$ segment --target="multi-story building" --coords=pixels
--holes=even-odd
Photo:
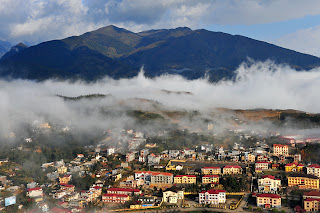
[[[169,191],[164,191],[163,194],[163,202],[173,203],[177,203],[178,200],[180,200],[184,199],[184,192],[182,190],[178,191],[174,191],[168,190]]]
[[[160,163],[160,161],[161,157],[158,155],[156,155],[152,153],[153,154],[148,155],[148,165],[155,165]]]
[[[250,162],[251,163],[255,162],[256,157],[254,157],[256,156],[248,152],[244,152],[243,161]]]
[[[140,189],[136,189],[122,188],[109,188],[107,191],[108,194],[121,194],[132,195],[133,192],[134,194],[135,195],[139,195],[141,194],[141,190]]]
[[[256,195],[256,202],[258,207],[271,208],[281,208],[281,196],[274,194],[270,194],[266,193],[264,194],[260,194]]]
[[[129,195],[123,194],[107,194],[109,193],[102,195],[102,201],[106,203],[124,203],[128,201],[129,201]]]
[[[42,197],[43,195],[43,191],[41,187],[34,187],[36,188],[31,188],[27,189],[27,196],[32,197]]]
[[[217,175],[221,174],[221,168],[219,167],[204,167],[201,169],[201,173],[204,175]]]
[[[261,172],[267,170],[268,170],[269,166],[269,162],[263,162],[259,161],[255,163],[255,172]]]
[[[275,176],[269,175],[265,175],[267,176],[264,176],[260,179],[258,181],[258,188],[259,192],[264,193],[276,193],[281,185],[281,180],[279,179],[275,179]]]
[[[174,178],[174,183],[179,184],[196,184],[196,176],[194,175],[176,175]]]
[[[110,147],[106,149],[106,152],[108,156],[114,154],[115,152],[115,148],[114,147]]]
[[[203,191],[199,193],[199,203],[202,204],[213,204],[217,205],[221,203],[225,203],[226,201],[226,194],[225,190],[219,190],[211,189],[207,191]]]
[[[302,173],[295,173],[288,176],[288,185],[289,187],[298,186],[299,188],[306,189],[319,189],[319,178],[313,175],[310,175]]]
[[[299,172],[303,170],[304,166],[301,164],[295,163],[296,162],[292,163],[289,163],[285,165],[285,171],[288,172]]]
[[[277,144],[273,144],[273,154],[277,156],[284,155],[282,156],[287,156],[289,153],[288,149],[288,145]]]
[[[130,162],[134,160],[135,158],[135,153],[131,152],[128,152],[126,155],[126,162]]]
[[[153,184],[172,184],[173,182],[173,175],[172,173],[160,172],[153,172],[151,175],[151,179],[150,183]]]
[[[219,183],[219,175],[204,175],[202,178],[202,183],[204,184],[215,183]]]
[[[61,177],[59,177],[59,180],[60,184],[63,183],[61,184],[66,184],[70,181],[72,176],[70,175],[65,175]]]
[[[224,167],[223,170],[223,174],[226,175],[240,174],[242,173],[242,169],[241,166],[235,165],[228,165]]]
[[[313,175],[319,177],[320,179],[320,166],[317,164],[313,164],[307,167],[307,174]]]
[[[319,212],[320,210],[320,198],[308,198],[306,199],[305,199],[303,203],[304,205],[304,209],[308,212]]]

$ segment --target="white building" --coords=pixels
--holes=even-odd
[[[267,176],[264,176],[260,179],[258,181],[258,189],[260,193],[276,193],[281,185],[281,180],[279,179],[275,179],[275,176],[269,175],[265,175]]]
[[[107,156],[111,155],[115,153],[115,148],[113,147],[109,147],[111,148],[107,148],[106,153],[107,151]]]
[[[43,195],[43,191],[41,187],[34,187],[36,188],[31,188],[27,189],[27,196],[32,197],[42,197]]]
[[[313,164],[307,167],[307,174],[313,175],[319,177],[320,177],[320,166],[317,164]]]
[[[178,191],[172,191],[168,190],[168,191],[163,192],[163,202],[172,203],[177,203],[178,200],[180,200],[184,199],[184,192],[182,190]]]
[[[225,190],[219,190],[211,189],[207,191],[201,191],[203,192],[199,193],[199,203],[202,204],[212,204],[217,205],[221,203],[225,203],[226,201],[226,194]]]

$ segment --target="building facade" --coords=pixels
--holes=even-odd
[[[184,199],[184,192],[182,190],[178,191],[172,191],[168,190],[168,191],[163,192],[163,202],[172,203],[177,203],[178,200],[180,200]]]
[[[288,149],[288,145],[278,144],[273,144],[273,154],[277,156],[284,155],[282,156],[287,156],[289,153]]]
[[[313,164],[307,167],[307,174],[313,175],[319,177],[320,179],[320,166],[317,164]]]
[[[235,165],[228,165],[224,167],[223,169],[223,173],[224,175],[228,175],[241,174],[242,173],[242,169],[241,166]]]
[[[263,194],[258,194],[256,197],[256,202],[258,207],[269,208],[281,208],[281,196],[274,194],[270,194],[267,193]]]
[[[221,168],[219,167],[204,167],[201,169],[201,173],[204,175],[217,175],[221,174]]]
[[[174,183],[179,184],[196,184],[196,176],[194,175],[178,175],[174,177]]]
[[[107,194],[109,193],[102,195],[102,201],[106,203],[124,203],[128,201],[129,201],[129,195],[121,194]]]
[[[201,191],[203,192],[199,193],[199,203],[202,204],[212,204],[217,205],[221,203],[225,203],[226,201],[226,194],[225,190],[219,190],[211,189],[207,191]]]
[[[261,162],[259,161],[255,163],[255,172],[261,172],[267,170],[268,170],[269,166],[269,163],[267,162]]]
[[[263,176],[262,178],[258,180],[258,189],[260,193],[276,193],[281,185],[281,180],[279,179],[275,179],[275,176],[267,175],[268,176]]]
[[[313,175],[310,175],[302,173],[296,173],[288,176],[288,186],[290,187],[297,186],[302,189],[319,189],[319,178]]]
[[[289,163],[285,165],[285,171],[288,172],[301,172],[303,170],[304,166],[302,164],[294,163]]]
[[[202,183],[204,184],[215,183],[219,183],[219,175],[204,175],[202,178]]]

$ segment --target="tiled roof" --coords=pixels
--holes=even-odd
[[[265,193],[263,194],[259,194],[255,196],[259,197],[263,197],[276,198],[281,198],[281,196],[274,194]]]
[[[33,191],[38,190],[42,190],[42,188],[40,187],[36,187],[34,188],[30,188],[26,190],[29,191]]]
[[[129,197],[129,195],[123,194],[112,194],[106,193],[108,194],[104,194],[103,197]]]

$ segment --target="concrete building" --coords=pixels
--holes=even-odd
[[[265,175],[267,176],[264,176],[260,179],[258,181],[258,189],[260,193],[276,193],[281,185],[281,180],[279,179],[275,179],[275,176],[269,175]]]
[[[204,167],[201,169],[201,173],[204,175],[217,175],[221,174],[221,168],[219,167]]]
[[[176,175],[174,178],[174,183],[179,184],[196,184],[196,176],[194,175]]]
[[[302,173],[293,173],[288,176],[288,186],[290,187],[297,186],[301,189],[319,189],[319,178],[313,175],[310,175]]]
[[[288,156],[289,152],[288,149],[288,145],[277,144],[273,144],[273,154],[277,156],[283,155],[284,156]]]
[[[266,194],[258,194],[256,197],[256,202],[258,207],[269,208],[281,208],[281,196],[274,194],[270,194],[264,193]]]
[[[285,171],[288,172],[299,172],[303,170],[304,166],[301,164],[295,163],[296,162],[292,163],[289,163],[285,165]]]
[[[219,183],[219,175],[204,175],[202,178],[202,183],[204,184],[215,183]]]
[[[255,172],[261,172],[269,169],[269,162],[263,162],[259,161],[255,163]]]
[[[320,166],[317,164],[313,164],[307,167],[307,174],[313,175],[319,177],[320,179]]]
[[[242,173],[242,169],[241,166],[235,165],[228,165],[224,167],[223,170],[223,175],[229,175],[240,174]]]
[[[212,204],[217,205],[221,203],[225,203],[226,201],[226,194],[225,190],[219,190],[211,189],[207,191],[201,191],[203,192],[199,193],[199,203],[202,204]]]
[[[181,190],[177,191],[173,191],[169,190],[168,191],[164,191],[163,194],[163,202],[165,202],[169,203],[174,204],[178,202],[178,200],[180,200],[184,199],[184,192]]]

